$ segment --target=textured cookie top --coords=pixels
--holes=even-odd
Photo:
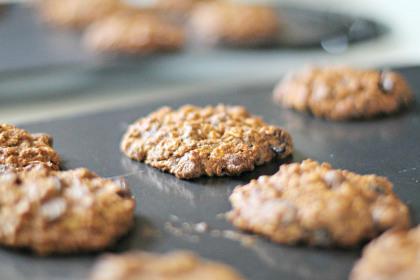
[[[279,26],[277,15],[271,8],[263,6],[246,4],[235,3],[220,1],[209,1],[198,5],[192,12],[190,24],[195,34],[203,41],[209,43],[225,43],[231,45],[254,45],[265,44],[274,41],[279,30]]]
[[[132,224],[135,202],[126,189],[111,180],[101,178],[86,169],[79,169],[62,172],[43,169],[16,174],[11,172],[0,177],[0,244],[11,247],[30,248],[38,254],[64,253],[78,251],[88,251],[101,249],[109,245],[118,237],[126,232]]]
[[[91,279],[94,280],[138,280],[143,279],[166,280],[194,280],[198,279],[203,280],[239,280],[243,278],[231,268],[225,265],[219,263],[202,260],[190,252],[179,251],[162,255],[138,252],[124,254],[119,256],[115,255],[110,255],[105,257],[98,262],[93,271]]]
[[[290,136],[284,129],[266,124],[263,120],[250,114],[245,108],[238,106],[227,106],[223,105],[203,107],[197,107],[190,105],[186,105],[177,110],[173,110],[167,107],[162,108],[146,117],[140,119],[130,126],[123,138],[121,145],[122,151],[132,159],[143,161],[155,167],[173,174],[180,178],[189,179],[204,175],[211,176],[237,175],[245,171],[253,170],[256,165],[260,165],[270,161],[275,158],[282,159],[292,154],[292,141]]]
[[[41,15],[46,22],[62,27],[82,28],[103,17],[108,15],[122,7],[121,0],[36,0],[39,4],[39,8]]]
[[[402,107],[407,106],[413,98],[408,85],[402,76],[394,72],[388,71],[366,70],[359,70],[346,67],[331,67],[319,68],[316,67],[312,68],[308,68],[300,72],[290,74],[278,84],[274,91],[274,99],[284,106],[301,111],[307,111],[318,117],[334,120],[339,120],[363,118],[368,118],[383,114],[389,114],[397,111]]]
[[[110,16],[98,21],[88,28],[84,38],[86,45],[93,50],[107,52],[140,53],[138,54],[162,51],[170,51],[177,50],[183,47],[185,40],[184,29],[168,22],[156,15],[151,11],[143,11],[132,9],[124,9]]]
[[[263,176],[242,187],[237,187],[230,197],[233,209],[229,215],[232,222],[238,227],[265,235],[277,242],[293,244],[299,242],[320,246],[329,246],[334,244],[340,246],[350,246],[355,245],[361,241],[373,237],[390,228],[406,228],[409,224],[409,214],[408,209],[397,197],[392,190],[392,185],[386,178],[373,175],[360,175],[344,170],[337,170],[325,163],[320,164],[311,160],[306,160],[301,163],[295,163],[281,166],[279,171],[272,176]]]
[[[401,230],[388,232],[373,241],[364,249],[362,258],[356,264],[353,270],[350,278],[353,280],[369,280],[373,279],[378,280],[406,280],[411,279],[416,280],[420,279],[420,226],[408,231]]]
[[[0,174],[8,172],[29,170],[35,168],[43,167],[55,170],[59,169],[60,158],[56,151],[52,147],[52,138],[46,134],[31,134],[24,130],[8,124],[0,124]]]

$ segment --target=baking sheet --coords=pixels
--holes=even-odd
[[[420,122],[419,107],[417,103],[406,112],[390,117],[367,121],[336,123],[316,119],[306,115],[278,108],[271,100],[271,90],[274,84],[268,85],[230,88],[223,91],[218,90],[198,93],[177,99],[169,98],[167,102],[135,104],[131,107],[100,113],[25,125],[23,127],[33,132],[48,132],[54,136],[55,146],[63,158],[63,168],[87,167],[104,177],[125,176],[137,200],[135,228],[108,252],[123,252],[136,249],[161,252],[177,249],[187,249],[195,251],[204,257],[224,262],[233,266],[249,279],[346,279],[361,250],[323,249],[277,245],[265,239],[248,234],[241,235],[219,215],[229,210],[228,196],[236,185],[246,183],[251,179],[263,174],[273,174],[281,163],[272,163],[238,177],[202,178],[191,181],[183,181],[140,163],[129,160],[119,150],[120,138],[129,123],[163,105],[179,106],[188,103],[202,105],[221,103],[246,106],[252,113],[263,116],[267,122],[283,126],[292,134],[295,144],[294,162],[308,158],[330,162],[333,166],[363,173],[374,173],[387,176],[394,184],[396,193],[410,206],[415,224],[419,223],[420,209]],[[24,279],[84,279],[100,253],[40,258],[27,252],[0,249],[0,278],[13,280]],[[420,67],[401,69],[415,90],[418,98]],[[203,234],[191,229],[195,223],[206,222],[209,228]],[[256,240],[252,245],[241,244],[250,236]]]
[[[156,89],[156,85],[169,89],[173,85],[192,84],[192,81],[206,83],[219,79],[225,80],[226,76],[242,77],[248,73],[256,73],[260,67],[266,68],[275,61],[286,61],[290,62],[292,57],[298,56],[302,59],[309,54],[304,53],[300,56],[300,51],[317,48],[322,52],[321,47],[331,52],[345,52],[353,43],[376,38],[386,33],[388,29],[380,23],[363,18],[329,12],[324,12],[290,6],[280,6],[279,11],[284,26],[281,31],[280,46],[271,48],[246,49],[210,48],[189,45],[184,51],[174,53],[132,57],[98,55],[87,51],[80,42],[81,32],[58,29],[42,23],[35,11],[27,5],[14,4],[5,7],[4,12],[0,14],[0,108],[6,106],[64,97],[69,98],[90,94],[102,95],[106,92],[113,94],[121,89]],[[277,72],[282,72],[284,67],[275,68]]]
[[[45,67],[57,66],[61,71],[63,67],[74,67],[86,64],[94,65],[103,62],[104,58],[86,50],[81,42],[81,32],[61,29],[45,24],[30,5],[10,4],[0,16],[0,62],[1,60],[0,71],[9,71],[13,69],[26,70],[31,67],[38,71],[43,71]],[[337,49],[346,50],[350,44],[376,38],[386,33],[389,29],[381,23],[364,18],[326,11],[319,11],[291,6],[283,5],[275,8],[278,12],[282,25],[280,37],[278,44],[278,48],[305,48],[322,47],[329,51],[333,51]],[[183,61],[183,65],[187,64],[191,67],[195,64],[197,55],[209,57],[205,60],[210,64],[215,59],[223,60],[227,56],[232,54],[254,56],[260,52],[269,53],[271,49],[232,49],[214,48],[204,49],[190,44],[185,52],[175,53],[168,58],[169,63],[173,60],[178,59]],[[139,57],[139,61],[144,61],[143,57]],[[127,61],[133,61],[132,57]],[[121,60],[117,58],[113,62]],[[276,47],[271,48],[272,52]]]

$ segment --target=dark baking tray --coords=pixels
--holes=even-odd
[[[321,120],[277,107],[271,100],[271,91],[273,84],[257,86],[240,87],[197,93],[189,97],[169,98],[164,102],[136,104],[130,107],[100,113],[25,125],[23,127],[33,132],[48,132],[54,136],[56,146],[64,161],[63,168],[87,167],[106,177],[125,176],[137,200],[136,227],[108,252],[123,252],[136,249],[161,252],[177,249],[188,249],[197,252],[204,257],[225,262],[235,267],[249,279],[346,279],[355,261],[360,255],[361,249],[323,249],[277,245],[263,238],[257,238],[254,244],[245,246],[235,238],[231,239],[235,229],[218,215],[230,209],[228,197],[234,187],[262,174],[273,174],[281,163],[272,163],[238,177],[206,178],[190,181],[181,180],[140,163],[132,162],[120,153],[119,144],[121,136],[129,123],[163,105],[179,106],[186,103],[202,105],[223,103],[245,105],[252,113],[263,116],[268,122],[285,127],[293,136],[296,149],[292,161],[299,161],[306,158],[331,162],[334,166],[364,173],[374,173],[387,176],[394,184],[396,193],[411,207],[414,225],[419,222],[420,208],[420,129],[419,107],[417,103],[406,112],[390,117],[366,121],[335,123]],[[28,252],[0,249],[0,279],[82,279],[86,277],[94,262],[100,254],[78,254],[70,256],[36,257]],[[420,79],[420,67],[399,69],[408,79],[419,97]],[[191,224],[205,221],[210,229],[203,233],[189,233],[185,229],[181,235],[179,228],[189,228],[184,222]],[[217,237],[214,230],[228,230],[224,237]],[[156,232],[150,235],[151,228]]]
[[[28,5],[16,4],[9,4],[0,16],[0,62],[1,60],[0,70],[5,71],[12,69],[25,70],[24,74],[28,72],[27,68],[32,66],[34,70],[42,71],[43,67],[58,66],[60,70],[65,66],[78,66],[85,64],[95,64],[102,60],[102,56],[98,56],[86,50],[81,43],[81,32],[58,29],[42,23],[35,10]],[[276,45],[281,48],[305,48],[322,47],[328,51],[333,51],[338,48],[344,51],[353,43],[360,42],[376,38],[386,33],[389,29],[381,23],[366,18],[327,11],[319,11],[301,7],[283,6],[276,7],[282,22],[281,38]],[[214,59],[226,59],[225,55],[232,55],[232,50],[217,48],[210,48],[203,52],[201,47],[191,46],[184,52],[177,53],[170,57],[181,59],[183,65],[195,65],[197,52],[199,56],[207,56],[209,65]],[[234,54],[246,54],[252,56],[258,55],[255,50],[235,49]],[[260,52],[268,52],[263,47]],[[143,56],[138,59],[143,62]],[[132,57],[127,61],[133,61]]]
[[[12,4],[6,6],[0,18],[0,108],[9,104],[26,103],[36,100],[67,97],[71,98],[78,95],[84,95],[88,92],[99,92],[117,88],[123,85],[125,89],[143,89],[152,87],[186,83],[191,84],[191,80],[207,82],[235,73],[236,69],[252,68],[257,60],[261,62],[279,61],[291,55],[297,55],[308,48],[323,48],[329,52],[346,51],[354,43],[376,38],[386,33],[388,29],[380,23],[365,18],[325,11],[319,11],[291,6],[280,6],[279,13],[284,24],[281,33],[279,47],[252,49],[207,48],[191,45],[182,52],[135,57],[99,55],[87,51],[80,42],[81,32],[58,29],[42,23],[35,11],[26,5]]]

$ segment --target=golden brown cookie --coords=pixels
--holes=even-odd
[[[209,1],[198,5],[192,12],[191,16],[190,25],[196,37],[201,41],[208,44],[222,44],[236,46],[251,46],[266,45],[275,41],[279,30],[279,24],[277,14],[271,8],[264,6],[248,4],[235,3],[227,1]]]
[[[14,172],[27,171],[36,168],[48,168],[54,170],[59,170],[60,159],[58,154],[52,147],[52,137],[46,134],[31,134],[24,130],[8,124],[0,124],[0,174],[7,172]]]
[[[407,206],[401,202],[392,190],[392,185],[386,178],[373,175],[361,175],[344,170],[333,169],[329,164],[325,163],[320,164],[312,160],[306,160],[301,163],[282,165],[277,173],[271,176],[262,176],[246,185],[238,187],[234,190],[230,198],[233,210],[228,215],[233,224],[237,227],[264,235],[278,243],[293,244],[301,242],[317,246],[328,246],[335,245],[344,247],[357,245],[361,241],[374,237],[386,230],[392,228],[405,228],[409,226],[409,214]]]
[[[139,280],[143,279],[164,280],[194,280],[198,279],[203,280],[239,280],[243,279],[238,273],[228,266],[220,263],[200,259],[199,257],[192,253],[184,251],[178,251],[162,255],[142,252],[133,252],[120,255],[109,255],[102,258],[95,266],[91,278],[93,280]]]
[[[184,30],[180,27],[176,26],[151,12],[131,9],[126,9],[98,21],[88,28],[84,37],[85,44],[92,50],[100,52],[126,53],[131,54],[144,54],[156,52],[162,52],[175,51],[181,49],[185,42]]]
[[[188,179],[199,177],[203,175],[210,176],[238,175],[243,172],[252,170],[257,166],[268,162],[276,158],[281,159],[291,155],[293,149],[291,137],[285,130],[278,127],[266,124],[261,118],[251,115],[244,107],[219,105],[215,106],[199,107],[187,105],[175,110],[166,107],[154,112],[148,116],[140,119],[130,126],[122,140],[121,149],[127,156],[135,160],[142,161],[163,171],[171,173],[179,178]]]
[[[0,244],[8,247],[19,248],[28,248],[41,255],[57,253],[67,253],[79,251],[90,251],[102,249],[112,244],[115,240],[128,231],[133,222],[133,212],[136,204],[127,189],[111,180],[101,178],[86,169],[78,169],[70,171],[52,171],[44,169],[21,173],[8,173],[0,176]]]
[[[311,68],[307,68],[299,72],[289,74],[278,84],[274,90],[274,100],[283,106],[288,108],[292,108],[296,110],[310,112],[315,116],[332,120],[341,120],[370,118],[384,114],[390,114],[398,111],[409,104],[414,99],[410,89],[404,78],[396,72],[389,71],[367,70],[360,70],[347,67],[315,67]]]
[[[59,27],[76,28],[83,28],[95,21],[108,15],[114,12],[124,5],[118,0],[37,0],[39,10],[42,17],[46,22]]]
[[[355,280],[420,280],[420,225],[415,228],[407,231],[403,230],[390,231],[384,234],[365,247],[362,258],[356,264],[352,271],[350,279]]]

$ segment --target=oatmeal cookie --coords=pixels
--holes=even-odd
[[[352,272],[350,279],[355,280],[369,280],[373,279],[378,280],[420,280],[420,226],[408,231],[402,230],[391,231],[384,234],[377,239],[373,241],[364,249],[362,258],[356,264]]]
[[[282,159],[290,155],[293,149],[290,135],[284,130],[278,127],[266,124],[263,120],[250,114],[244,107],[219,105],[215,107],[210,106],[204,107],[199,107],[187,105],[176,110],[166,107],[154,112],[148,116],[140,119],[130,126],[123,138],[121,145],[122,151],[129,157],[135,160],[142,161],[165,172],[169,172],[182,179],[189,179],[199,177],[203,175],[212,176],[238,175],[245,171],[252,171],[257,165],[261,165],[274,159]]]
[[[93,22],[110,14],[122,7],[124,7],[120,0],[37,0],[39,10],[42,17],[46,22],[56,26],[70,28],[84,28]]]
[[[111,180],[101,178],[86,169],[78,169],[64,172],[41,169],[22,173],[10,173],[0,176],[0,244],[9,247],[31,249],[39,255],[45,255],[55,253],[67,253],[79,251],[90,251],[102,249],[113,243],[116,239],[127,232],[132,225],[135,203],[126,187],[116,183]]]
[[[234,3],[227,1],[209,1],[198,5],[192,12],[190,22],[191,29],[196,37],[201,41],[208,44],[222,44],[236,46],[251,46],[266,45],[275,41],[279,30],[279,23],[277,15],[275,11],[268,7],[257,5]]]
[[[361,175],[344,170],[333,169],[329,164],[325,163],[320,164],[311,160],[306,160],[301,163],[282,165],[277,173],[271,176],[262,176],[246,185],[235,189],[229,198],[233,209],[228,215],[233,224],[242,229],[252,231],[268,237],[277,243],[292,244],[301,242],[317,246],[329,246],[333,245],[345,247],[353,246],[364,240],[371,238],[390,228],[405,228],[409,226],[409,212],[407,206],[402,203],[392,191],[392,185],[386,178],[373,175]]]
[[[102,258],[95,266],[91,278],[93,280],[137,280],[144,279],[167,280],[176,280],[180,279],[185,280],[192,279],[211,280],[239,280],[244,279],[235,271],[226,265],[210,261],[200,259],[199,257],[192,253],[184,251],[178,251],[162,255],[142,252],[133,252],[120,255],[109,255]]]
[[[27,171],[36,168],[48,168],[54,170],[59,170],[60,159],[58,154],[52,147],[52,137],[46,134],[31,134],[24,130],[8,124],[0,124],[0,174],[8,172],[14,172]]]
[[[301,72],[289,74],[278,84],[274,90],[274,100],[285,107],[292,108],[299,111],[306,111],[311,113],[317,117],[333,120],[341,120],[371,118],[380,115],[393,113],[408,105],[412,101],[413,96],[407,83],[403,77],[395,72],[389,71],[367,70],[359,70],[346,67],[328,67],[322,68],[316,67],[312,68],[307,68]]]
[[[176,26],[160,17],[151,11],[147,11],[130,9],[124,9],[117,13],[98,21],[89,27],[84,35],[84,40],[87,47],[95,51],[102,52],[109,52],[135,54],[142,54],[156,52],[162,52],[175,51],[181,49],[185,42],[185,36],[183,28]]]

